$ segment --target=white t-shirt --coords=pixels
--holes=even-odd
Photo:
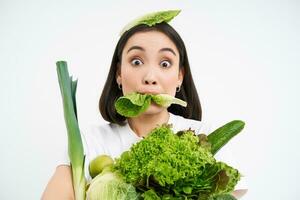
[[[110,124],[94,125],[90,125],[87,129],[83,130],[81,128],[81,132],[85,155],[86,155],[85,164],[85,175],[87,180],[90,181],[91,179],[88,168],[89,163],[97,156],[103,154],[109,155],[113,158],[117,158],[125,151],[129,150],[132,145],[143,139],[142,137],[137,136],[127,122],[123,127],[117,124],[109,123]],[[186,130],[190,128],[197,134],[203,133],[208,134],[212,131],[210,124],[204,123],[203,121],[199,121],[185,118],[181,116],[175,115],[170,113],[168,124],[172,124],[172,128],[175,133],[181,130]],[[233,159],[230,154],[222,154],[221,149],[214,157],[219,161],[223,161],[227,163],[233,167],[238,169],[238,167],[231,165]],[[67,152],[67,144],[65,147],[65,152],[63,157],[58,164],[70,164],[69,158]],[[246,177],[242,177],[237,186],[236,185],[236,189],[246,189],[245,178]]]

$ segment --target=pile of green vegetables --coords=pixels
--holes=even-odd
[[[152,130],[146,138],[135,144],[127,151],[114,161],[106,155],[102,155],[96,158],[95,163],[91,163],[90,170],[98,169],[98,175],[95,176],[90,184],[87,194],[88,199],[98,200],[103,199],[134,199],[157,200],[165,200],[169,199],[176,200],[195,199],[199,200],[234,199],[230,194],[239,180],[241,175],[237,170],[223,162],[219,162],[214,158],[214,154],[221,148],[224,143],[212,143],[226,132],[232,136],[241,130],[244,125],[242,121],[233,121],[216,130],[208,136],[202,134],[196,135],[193,130],[185,130],[174,133],[171,125],[165,124]],[[230,138],[226,138],[222,142],[227,142]],[[109,194],[106,197],[105,193]]]
[[[241,177],[239,171],[223,162],[217,161],[214,156],[227,142],[244,128],[244,122],[239,120],[232,121],[217,129],[208,135],[196,133],[191,129],[174,132],[171,124],[164,124],[152,130],[146,138],[135,144],[118,158],[114,160],[107,155],[100,155],[90,162],[89,167],[90,174],[92,178],[91,182],[87,184],[83,182],[84,178],[83,170],[84,160],[84,156],[81,150],[82,146],[80,134],[77,133],[77,128],[73,129],[70,127],[78,127],[75,96],[76,84],[74,89],[72,82],[66,77],[69,77],[67,70],[61,70],[67,68],[66,63],[60,60],[57,65],[64,105],[66,125],[67,125],[69,142],[69,153],[71,162],[73,177],[73,183],[75,194],[77,200],[123,200],[204,200],[235,200],[231,193]],[[186,102],[164,94],[154,95],[132,93],[119,98],[115,104],[116,109],[119,114],[128,117],[132,117],[137,116],[146,110],[150,105],[153,102],[161,106],[167,107],[175,103],[186,107]],[[65,82],[61,80],[65,76]],[[72,105],[74,110],[70,112]],[[69,122],[73,118],[73,124]],[[69,109],[65,109],[70,104]],[[68,85],[67,90],[65,85]]]

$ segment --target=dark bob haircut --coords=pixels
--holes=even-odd
[[[180,91],[176,93],[175,97],[183,100],[187,102],[187,107],[183,107],[178,105],[172,104],[169,108],[168,106],[168,111],[176,115],[182,116],[186,118],[193,119],[201,121],[202,111],[200,102],[194,82],[192,76],[190,68],[187,54],[185,46],[183,41],[177,32],[167,23],[160,23],[151,27],[142,24],[134,27],[124,33],[120,38],[116,46],[113,56],[110,69],[99,102],[99,109],[102,116],[105,120],[112,123],[116,123],[120,125],[124,125],[126,118],[118,114],[114,106],[115,101],[124,94],[122,92],[118,87],[116,80],[116,75],[118,68],[118,66],[121,62],[123,49],[129,38],[134,34],[138,32],[143,32],[155,30],[163,33],[170,38],[170,40],[174,42],[179,52],[179,67],[183,68],[184,74],[183,80]]]

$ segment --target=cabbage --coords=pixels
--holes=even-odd
[[[120,34],[121,35],[125,32],[137,25],[141,24],[145,24],[148,26],[152,26],[156,24],[164,22],[168,23],[169,22],[182,11],[180,10],[168,10],[164,11],[160,11],[149,13],[145,15],[139,17],[133,20],[126,25],[125,26],[121,31]]]
[[[89,187],[86,193],[87,197],[87,200],[134,200],[138,199],[138,195],[136,192],[135,188],[130,184],[124,182],[118,174],[109,170],[104,170],[101,174],[97,175],[91,182]]]

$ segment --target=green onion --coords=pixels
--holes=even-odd
[[[77,115],[76,100],[76,96],[77,80],[73,81],[69,74],[66,61],[59,61],[56,62],[58,78],[62,97],[65,121],[67,129],[68,139],[68,152],[71,164],[72,174],[72,178],[73,186],[75,194],[75,200],[85,200],[85,190],[86,182],[84,172],[84,166],[85,158],[82,141],[79,128]]]

